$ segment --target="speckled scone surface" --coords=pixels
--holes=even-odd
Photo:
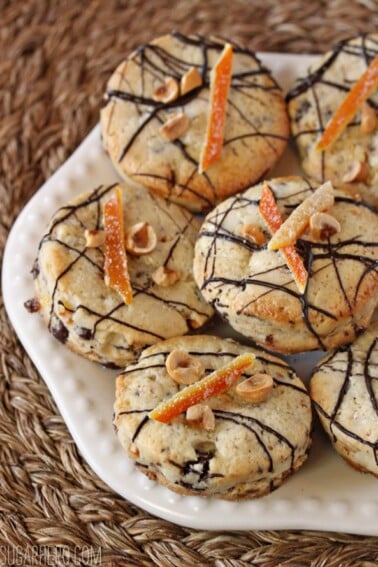
[[[157,235],[157,246],[151,253],[141,256],[128,255],[128,267],[134,296],[131,305],[127,306],[115,290],[104,284],[104,247],[88,247],[84,229],[94,230],[103,228],[103,206],[117,186],[99,186],[93,193],[84,194],[57,211],[41,241],[37,259],[33,269],[37,296],[42,314],[52,334],[74,351],[100,363],[121,367],[132,361],[145,346],[166,338],[186,333],[191,328],[198,328],[212,315],[212,309],[204,301],[198,292],[192,276],[193,249],[199,226],[198,222],[188,211],[152,195],[144,188],[137,189],[122,184],[125,229],[139,222],[148,222]],[[179,280],[168,288],[157,285],[152,279],[152,273],[162,265],[180,274]]]
[[[258,209],[262,188],[260,184],[243,193],[228,199],[208,214],[200,231],[195,250],[194,276],[204,296],[236,330],[270,349],[285,353],[322,349],[326,350],[353,340],[358,330],[367,327],[378,299],[378,273],[377,269],[378,249],[378,217],[367,206],[336,191],[335,203],[330,212],[341,224],[341,232],[324,241],[315,241],[308,237],[298,239],[296,246],[309,273],[308,285],[303,295],[299,292],[280,252],[266,250],[270,235]],[[267,182],[275,196],[284,220],[296,206],[316,188],[318,184],[299,177],[286,177]],[[242,234],[245,224],[254,227],[265,235],[265,243],[256,244]]]
[[[350,89],[359,79],[369,64],[378,54],[378,33],[342,41],[310,68],[308,76],[300,80],[288,95],[288,107],[291,123],[291,129],[299,151],[303,169],[310,175],[320,180],[331,179],[336,185],[345,184],[343,180],[355,161],[367,163],[369,172],[366,180],[349,183],[345,186],[353,195],[361,197],[374,207],[378,207],[378,130],[377,126],[368,134],[361,133],[361,111],[359,111],[336,142],[324,152],[318,151],[315,146],[331,117],[336,111]],[[371,108],[378,112],[378,91],[376,90],[367,101]]]
[[[101,120],[104,145],[119,173],[153,190],[157,193],[197,211],[209,210],[216,203],[255,182],[273,166],[286,146],[289,130],[285,103],[280,89],[252,51],[233,44],[234,56],[231,85],[228,98],[223,150],[220,159],[202,174],[198,174],[198,164],[205,135],[209,105],[210,73],[225,46],[223,41],[174,33],[159,38],[139,48],[120,64],[110,79],[107,88],[107,102],[101,113]],[[154,92],[169,77],[179,80],[191,67],[195,67],[202,76],[202,85],[168,103],[154,101]],[[176,112],[183,112],[191,120],[188,130],[175,141],[167,141],[159,133],[162,124]]]
[[[260,496],[271,491],[282,483],[285,478],[299,468],[306,458],[310,446],[311,408],[309,397],[303,384],[286,363],[261,350],[243,346],[233,341],[210,336],[199,335],[167,340],[146,349],[135,364],[130,366],[117,379],[114,423],[120,440],[141,471],[179,493],[217,496],[225,499],[250,498]],[[256,360],[249,373],[262,372],[270,373],[274,380],[273,390],[265,403],[251,404],[236,394],[234,386],[226,392],[205,400],[215,414],[215,429],[210,431],[188,424],[182,414],[167,425],[148,418],[149,411],[183,387],[175,382],[167,373],[165,362],[169,353],[175,349],[183,350],[198,358],[208,373],[225,365],[234,357],[244,352],[255,352]],[[240,379],[248,378],[248,373]]]
[[[323,427],[329,436],[335,448],[346,461],[354,467],[364,472],[369,472],[378,477],[378,325],[376,321],[351,345],[331,353],[323,360],[319,362],[310,382],[310,392]]]

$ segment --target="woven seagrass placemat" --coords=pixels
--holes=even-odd
[[[185,32],[215,33],[238,40],[257,50],[297,52],[323,52],[335,41],[362,31],[376,31],[378,27],[378,4],[376,0],[286,0],[244,0],[224,2],[220,0],[145,0],[60,0],[2,0],[0,4],[0,241],[3,250],[8,231],[19,211],[38,188],[67,158],[96,122],[106,80],[123,56],[138,44],[173,28]],[[1,303],[0,336],[1,361],[0,399],[0,565],[55,565],[200,566],[344,566],[378,566],[378,538],[305,531],[209,532],[186,529],[151,516],[115,494],[96,477],[79,454],[47,388],[14,334]]]

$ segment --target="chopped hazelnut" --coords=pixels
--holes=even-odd
[[[196,358],[183,351],[177,350],[173,350],[168,356],[166,360],[166,369],[171,378],[180,384],[188,385],[195,382],[203,376],[204,370],[202,363]]]
[[[189,127],[190,121],[188,116],[182,113],[178,113],[173,115],[160,127],[159,132],[162,137],[169,141],[173,141],[177,139],[181,136],[187,131]]]
[[[208,431],[213,431],[215,428],[215,417],[213,412],[210,406],[206,405],[196,404],[196,405],[189,407],[186,412],[186,420],[188,423],[197,425]]]
[[[371,133],[376,129],[378,120],[377,119],[377,114],[374,108],[372,108],[369,104],[365,102],[362,106],[361,113],[361,119],[360,132],[363,136]]]
[[[181,95],[183,95],[202,85],[202,78],[198,70],[194,67],[190,67],[188,71],[181,77],[180,87],[181,89]]]
[[[139,455],[139,451],[135,444],[133,443],[131,443],[129,447],[129,452],[133,457],[137,458]]]
[[[266,241],[267,240],[263,232],[260,228],[250,224],[245,224],[241,226],[240,232],[241,236],[250,240],[254,243],[258,245],[263,245]]]
[[[190,317],[187,321],[188,324],[191,329],[197,329],[201,327],[203,323],[203,317],[199,316],[197,313],[193,312],[192,312]]]
[[[314,213],[330,209],[334,203],[334,191],[331,181],[326,181],[312,193],[307,197],[292,211],[290,215],[280,226],[273,235],[268,243],[268,250],[277,250],[293,243],[298,239],[308,226],[310,217]]]
[[[273,378],[268,374],[263,373],[259,373],[239,383],[236,388],[236,392],[239,396],[252,403],[260,403],[266,401],[271,392],[273,388]]]
[[[177,80],[172,77],[167,77],[164,82],[165,83],[156,88],[153,94],[153,99],[158,102],[168,103],[178,98],[179,94],[179,84]]]
[[[368,164],[364,161],[357,160],[352,163],[347,172],[343,178],[343,182],[347,183],[356,182],[360,182],[358,181],[365,182],[369,175],[369,168]]]
[[[318,212],[311,216],[309,225],[310,229],[311,238],[317,240],[325,240],[335,234],[340,232],[341,228],[339,223],[336,218],[331,215],[326,213]]]
[[[155,249],[157,242],[156,234],[152,226],[148,223],[144,222],[140,222],[127,229],[126,234],[125,243],[127,251],[136,256],[148,254]]]
[[[174,285],[180,278],[180,273],[174,270],[172,270],[164,266],[159,266],[152,274],[152,278],[154,282],[158,285],[162,287],[168,287]]]
[[[92,248],[101,247],[105,242],[105,230],[85,229],[84,234],[84,235],[86,239],[86,246],[90,248]]]

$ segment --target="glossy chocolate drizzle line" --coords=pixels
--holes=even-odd
[[[372,342],[367,352],[364,365],[364,376],[366,389],[369,395],[371,402],[376,414],[378,415],[378,405],[377,398],[374,393],[372,386],[372,382],[373,378],[369,371],[369,367],[371,363],[371,359],[374,352],[377,352],[377,348],[378,338],[375,338]],[[378,380],[378,377],[375,378]]]
[[[165,368],[165,360],[170,351],[161,351],[148,355],[143,355],[139,360],[139,364],[134,366],[130,366],[121,373],[122,377],[136,372],[148,370],[161,369]],[[289,380],[292,380],[296,377],[294,371],[283,361],[277,360],[273,361],[265,357],[262,350],[261,353],[256,355],[256,360],[260,362],[264,365],[268,365],[276,369],[283,369],[287,372]],[[239,353],[211,351],[188,351],[189,355],[197,357],[204,357],[235,358]],[[306,396],[308,395],[306,389],[276,377],[275,371],[269,369],[275,384],[281,386],[291,388],[299,392],[301,392]],[[139,365],[144,361],[156,358],[157,357],[161,357],[163,362],[158,362],[144,366]],[[204,372],[209,373],[213,371],[213,368],[206,368]],[[243,373],[243,375],[246,379],[249,376]]]
[[[217,419],[231,422],[249,431],[256,439],[267,459],[267,472],[273,472],[273,462],[270,452],[270,442],[264,440],[264,436],[274,436],[278,442],[284,444],[289,448],[291,457],[291,469],[293,469],[295,458],[295,446],[283,435],[270,426],[255,418],[241,413],[216,409],[214,413]],[[183,475],[196,474],[198,477],[197,482],[204,482],[216,476],[209,473],[209,463],[216,453],[199,451],[197,459],[181,464],[173,461],[169,461],[181,470]],[[271,371],[270,367],[281,369],[285,369],[288,374],[287,381],[273,377],[277,387],[294,389],[298,394],[302,394],[308,399],[308,394],[305,388],[291,383],[295,375],[285,362],[277,360],[273,361],[266,357],[263,351],[255,357],[268,369],[274,377],[275,371]],[[170,351],[160,351],[141,357],[138,364],[126,370],[121,374],[125,376],[130,374],[165,368],[165,360]],[[133,415],[144,414],[136,427],[132,437],[132,443],[136,440],[138,436],[149,421],[150,408],[124,410],[118,413],[116,418],[125,415]],[[201,351],[187,351],[192,356],[225,358],[238,356],[239,353],[207,350]],[[146,366],[140,365],[143,361],[152,359],[152,363]],[[195,488],[192,484],[183,479],[180,483],[184,483],[189,487]],[[205,369],[207,373],[213,372],[214,367]]]
[[[77,215],[81,210],[87,207],[96,207],[96,214],[93,228],[99,229],[102,224],[101,201],[117,184],[107,186],[100,186],[85,199],[76,205],[68,205],[61,208],[40,243],[39,250],[48,243],[52,242],[68,250],[74,257],[56,278],[51,298],[48,327],[51,332],[61,341],[60,337],[64,338],[64,343],[68,336],[68,331],[60,329],[62,324],[57,313],[56,306],[60,304],[56,299],[56,295],[59,288],[59,284],[63,277],[71,271],[80,262],[85,262],[98,272],[99,276],[103,278],[103,267],[91,255],[94,251],[86,246],[82,249],[76,248],[59,239],[55,234],[57,227],[71,218],[82,224]],[[145,334],[161,341],[164,337],[150,330],[132,324],[117,316],[117,312],[126,309],[125,302],[121,302],[106,313],[98,312],[87,305],[79,304],[74,310],[62,305],[66,310],[72,312],[82,310],[94,317],[95,321],[91,329],[78,328],[77,332],[80,337],[89,340],[95,337],[98,326],[105,321],[110,321]],[[134,296],[141,294],[147,295],[155,301],[164,303],[185,318],[183,311],[188,310],[202,316],[207,316],[204,312],[182,301],[176,301],[172,299],[165,299],[150,290],[148,286],[145,288],[134,285]],[[163,265],[169,264],[179,240],[191,224],[193,219],[191,215],[185,211],[182,212],[185,225],[179,224],[178,219],[174,219],[169,211],[164,211],[160,206],[157,199],[153,197],[155,205],[173,222],[180,234],[169,249],[166,257],[163,261]]]
[[[322,103],[316,90],[316,85],[324,85],[342,92],[343,96],[350,91],[351,85],[347,83],[338,83],[325,78],[324,76],[329,69],[335,64],[340,54],[346,54],[364,60],[365,66],[368,67],[373,58],[378,54],[378,45],[370,38],[361,33],[361,43],[358,47],[349,45],[350,39],[345,40],[337,44],[326,60],[315,71],[311,73],[305,79],[301,79],[297,85],[287,94],[286,99],[288,102],[300,96],[310,90],[314,99],[317,118],[317,127],[310,129],[306,128],[295,134],[295,138],[306,135],[320,134],[325,131],[324,118],[322,112]],[[325,163],[328,153],[326,150],[321,153],[321,178],[325,181]],[[378,111],[378,104],[370,97],[367,103]],[[377,45],[375,48],[371,47],[368,49],[366,43],[367,39],[372,44]],[[347,127],[352,127],[360,122],[351,122]]]
[[[219,410],[214,410],[214,414],[218,419],[222,419],[226,421],[230,421],[242,427],[247,429],[253,433],[259,445],[260,445],[268,460],[268,472],[273,472],[273,461],[270,453],[268,444],[264,443],[262,438],[263,434],[272,435],[277,438],[279,442],[288,446],[291,454],[291,469],[293,468],[295,453],[295,448],[291,442],[283,435],[271,427],[263,423],[262,421],[252,417],[237,413]]]
[[[286,445],[290,451],[290,468],[293,469],[295,458],[295,446],[283,435],[278,431],[274,429],[270,426],[255,418],[239,413],[228,411],[218,410],[214,410],[214,414],[217,419],[231,422],[241,427],[246,429],[253,434],[264,453],[268,462],[267,471],[273,473],[273,460],[270,451],[270,442],[264,442],[264,435],[271,435],[277,439],[279,443]],[[139,423],[132,436],[132,442],[135,442],[139,434],[149,421],[148,415],[145,415]],[[194,470],[192,466],[188,467],[189,464],[194,464],[198,461],[188,461],[185,465],[181,466],[174,462],[170,462],[180,467],[185,475]],[[124,415],[137,414],[152,411],[147,409],[145,410],[129,410],[121,412],[117,415]],[[207,474],[209,469],[203,470],[204,474],[200,476],[199,480],[202,481],[217,475],[211,475]],[[286,386],[285,382],[283,385]]]
[[[354,396],[353,382],[358,381],[363,381],[370,402],[376,417],[375,427],[377,426],[378,418],[378,402],[373,387],[373,380],[378,381],[378,376],[377,372],[378,364],[378,338],[373,336],[369,345],[364,351],[358,350],[359,346],[349,345],[338,350],[331,354],[328,359],[321,367],[327,372],[340,374],[340,364],[346,363],[345,377],[341,385],[340,390],[332,410],[328,413],[318,402],[314,402],[317,409],[330,423],[330,431],[335,443],[337,440],[337,430],[348,436],[371,448],[374,455],[375,461],[378,466],[378,439],[371,441],[362,437],[348,428],[341,420],[340,412],[344,406],[348,404],[349,398]],[[362,372],[357,371],[360,365],[362,368]],[[316,368],[313,374],[316,374],[317,370]],[[375,354],[375,360],[372,359]]]
[[[366,66],[368,66],[373,58],[378,54],[378,44],[375,50],[372,46],[368,51],[366,48],[366,34],[361,34],[362,41],[361,46],[353,46],[353,51],[351,51],[349,43],[353,38],[346,39],[338,43],[325,61],[315,71],[311,73],[304,79],[300,79],[297,85],[287,93],[286,100],[289,101],[297,97],[305,92],[317,83],[322,83],[325,72],[330,69],[338,57],[340,53],[347,53],[364,59]],[[345,89],[345,85],[340,86],[339,83],[329,82],[334,88],[343,90]],[[368,39],[371,44],[376,43],[370,36]]]
[[[239,195],[230,201],[228,207],[220,211],[217,209],[209,214],[199,234],[199,239],[205,238],[210,240],[204,262],[204,272],[206,276],[201,285],[201,290],[211,287],[222,287],[226,286],[238,288],[243,291],[249,286],[258,286],[264,289],[262,293],[239,309],[237,313],[242,314],[252,303],[257,301],[264,295],[278,291],[283,292],[297,299],[301,306],[302,318],[308,330],[316,339],[319,349],[326,350],[325,344],[311,322],[310,313],[316,312],[330,319],[337,320],[336,314],[325,309],[316,303],[310,302],[307,296],[307,288],[303,294],[284,285],[265,280],[263,276],[275,270],[279,270],[281,266],[268,269],[240,280],[222,276],[215,276],[217,257],[217,243],[221,240],[225,240],[254,252],[265,248],[249,242],[240,236],[233,233],[223,226],[229,215],[243,208],[258,207],[258,201],[250,199],[245,195]],[[310,277],[317,272],[317,261],[328,259],[334,268],[340,291],[346,302],[350,311],[367,276],[378,269],[378,261],[355,251],[352,253],[347,250],[349,246],[360,246],[364,248],[378,248],[378,242],[367,242],[362,240],[360,236],[338,242],[314,243],[299,239],[296,246],[304,261]],[[365,267],[356,288],[353,298],[349,297],[345,289],[339,270],[339,263],[347,260],[361,264]],[[336,197],[335,202],[347,203],[358,208],[362,204],[343,197]],[[220,312],[216,297],[213,301],[214,307]],[[282,206],[284,198],[277,199]],[[292,283],[292,277],[287,283]],[[356,328],[356,334],[360,330]],[[289,208],[295,207],[298,203]]]
[[[130,137],[120,153],[118,161],[122,161],[147,125],[153,120],[164,121],[159,113],[179,108],[183,108],[198,96],[203,88],[209,88],[208,51],[215,50],[221,53],[225,42],[206,39],[201,36],[186,36],[178,32],[173,32],[173,37],[184,45],[196,47],[200,50],[202,59],[201,64],[195,64],[189,60],[182,59],[170,53],[158,45],[150,44],[143,45],[130,57],[140,68],[142,88],[140,94],[135,94],[131,89],[127,90],[109,88],[107,92],[108,101],[114,99],[119,99],[135,105],[138,110],[141,106],[147,115]],[[179,97],[175,100],[164,104],[155,100],[149,96],[145,96],[145,75],[149,74],[162,82],[168,75],[178,79],[192,66],[197,67],[201,74],[203,82],[201,86]],[[235,73],[232,78],[231,88],[239,93],[243,98],[253,98],[253,90],[280,91],[278,84],[274,81],[270,73],[261,63],[253,51],[231,42],[235,53],[248,56],[258,68],[247,72]],[[174,140],[174,144],[179,150],[184,160],[193,164],[193,170],[187,182],[177,185],[181,190],[181,194],[189,192],[198,199],[204,201],[204,206],[213,205],[217,198],[216,191],[209,174],[205,172],[201,175],[206,181],[213,198],[209,200],[191,185],[190,181],[198,175],[198,163],[191,155],[189,149],[179,140]],[[242,141],[247,138],[258,137],[264,140],[271,152],[279,152],[271,140],[288,140],[283,136],[268,132],[263,132],[248,118],[242,112],[230,97],[229,104],[252,129],[252,132],[226,140],[224,145]],[[175,185],[169,177],[158,176],[147,172],[140,171],[131,173],[133,177],[154,178],[165,179],[171,192]],[[272,82],[271,86],[258,84],[254,79],[261,75],[268,76]],[[113,118],[111,114],[108,128]]]

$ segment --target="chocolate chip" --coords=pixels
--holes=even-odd
[[[63,324],[60,320],[56,320],[50,329],[53,336],[62,343],[64,344],[66,341],[69,335],[69,331],[68,330]]]
[[[85,340],[89,340],[93,338],[93,331],[90,329],[83,327],[78,327],[77,329],[77,333],[79,337]]]
[[[38,299],[36,298],[32,298],[24,302],[24,306],[29,313],[34,313],[39,311],[41,306]]]
[[[107,368],[108,369],[115,370],[119,370],[120,366],[119,366],[113,362],[104,362],[106,363],[101,363],[103,367]]]
[[[33,266],[31,270],[31,272],[33,279],[36,279],[38,276],[40,272],[39,264],[37,258],[34,262]]]
[[[294,122],[299,122],[307,112],[311,106],[311,104],[306,100],[305,100],[301,102],[295,114],[294,120],[296,121]]]
[[[266,343],[270,345],[273,345],[274,341],[274,338],[272,334],[270,334],[265,337],[265,339]]]

